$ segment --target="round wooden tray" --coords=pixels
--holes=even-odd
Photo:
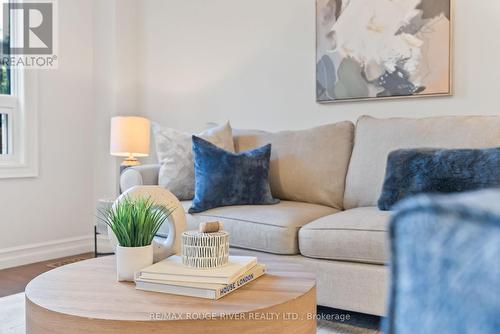
[[[115,256],[110,256],[80,262],[64,266],[42,274],[30,282],[26,289],[26,319],[27,333],[73,334],[86,333],[220,333],[316,333],[316,294],[314,274],[304,271],[300,265],[287,263],[271,262],[266,263],[268,271],[265,275],[217,301],[136,290],[133,283],[120,283],[116,281]]]

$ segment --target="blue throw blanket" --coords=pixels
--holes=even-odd
[[[479,192],[466,193],[457,195],[421,195],[403,202],[396,207],[396,212],[390,224],[390,230],[392,257],[391,267],[392,279],[388,316],[385,320],[384,327],[386,334],[447,334],[466,333],[495,334],[500,333],[500,190],[484,190]]]

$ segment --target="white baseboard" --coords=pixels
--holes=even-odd
[[[15,267],[38,262],[48,260],[69,256],[85,253],[93,251],[93,236],[91,235],[78,237],[69,238],[40,243],[26,245],[8,248],[0,249],[0,269]]]

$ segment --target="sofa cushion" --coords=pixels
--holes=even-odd
[[[386,211],[381,211],[374,207],[362,207],[348,210],[323,217],[302,227],[299,232],[299,241],[300,251],[302,255],[313,258],[380,264],[385,264],[388,260],[388,241],[387,231],[390,218],[390,213]]]
[[[419,148],[423,147],[452,149],[461,148],[488,148],[500,146],[500,116],[457,116],[415,119],[398,118],[386,119],[377,119],[363,115],[358,121],[356,129],[355,142],[347,176],[344,203],[344,208],[348,209],[357,207],[376,206],[378,198],[381,193],[385,172],[388,153],[398,149]]]
[[[270,143],[272,144],[272,149],[270,175],[270,183],[272,192],[275,197],[286,200],[312,203],[329,206],[341,210],[345,185],[345,178],[351,154],[354,131],[354,125],[350,122],[335,123],[306,130],[294,131],[288,131],[273,133],[258,131],[235,130],[235,148],[237,152],[249,150]]]
[[[250,205],[223,207],[213,209],[200,213],[187,215],[188,229],[193,230],[198,228],[198,223],[217,220],[224,224],[224,230],[228,231],[230,235],[229,241],[231,246],[279,254],[298,254],[298,230],[302,226],[321,217],[335,213],[338,210],[325,206],[299,202],[283,201],[278,204],[270,206],[256,206]],[[183,201],[183,206],[186,212],[190,205],[190,201]]]

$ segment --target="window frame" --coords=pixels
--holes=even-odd
[[[1,141],[2,146],[0,149],[1,152],[7,151],[7,153],[0,154],[0,161],[6,154],[10,154],[12,150],[12,146],[13,140],[12,136],[13,132],[12,124],[13,112],[13,108],[6,108],[2,102],[0,102],[1,107],[0,108],[0,118],[2,115],[6,115],[6,127],[2,121],[2,125],[0,128],[0,134],[2,137],[2,143]],[[0,94],[0,100],[3,98]],[[5,133],[3,132],[5,128]]]
[[[15,178],[34,177],[38,176],[38,114],[37,107],[38,97],[37,70],[28,70],[21,67],[10,68],[10,83],[11,95],[0,94],[0,113],[8,113],[9,139],[9,154],[4,155],[0,155],[0,178]],[[10,38],[11,42],[20,38],[21,21],[14,16],[11,19],[11,25]]]

